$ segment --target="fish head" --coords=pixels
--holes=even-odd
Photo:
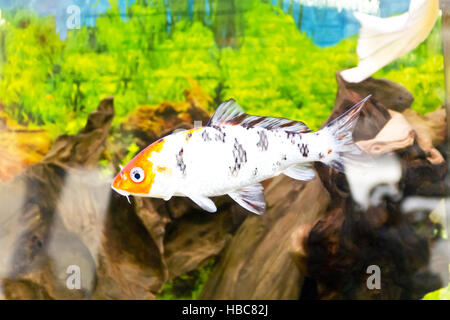
[[[159,163],[157,155],[161,153],[164,145],[164,139],[160,139],[144,149],[122,168],[120,172],[117,174],[112,183],[112,189],[124,196],[135,195],[135,196],[156,197],[164,197],[160,194],[161,184],[164,184],[164,180],[160,177],[165,169]]]

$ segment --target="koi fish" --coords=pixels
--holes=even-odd
[[[247,115],[232,98],[220,105],[206,126],[171,134],[160,139],[144,149],[122,168],[113,181],[112,189],[126,197],[130,195],[146,197],[162,198],[167,201],[173,196],[183,196],[189,198],[200,207],[209,212],[216,212],[217,208],[210,197],[218,196],[227,194],[242,207],[256,214],[264,213],[266,205],[261,181],[282,174],[298,180],[311,180],[316,176],[312,168],[312,162],[319,161],[339,171],[344,171],[344,160],[353,161],[363,153],[353,142],[352,133],[362,108],[370,95],[319,131],[311,132],[303,122],[281,118]]]

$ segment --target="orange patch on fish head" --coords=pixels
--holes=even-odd
[[[143,150],[128,163],[121,170],[114,179],[112,185],[113,189],[119,193],[124,195],[133,194],[149,194],[155,178],[155,173],[153,170],[153,164],[149,159],[153,153],[158,153],[163,149],[164,140],[160,139]]]

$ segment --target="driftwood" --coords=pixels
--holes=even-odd
[[[378,155],[405,148],[413,144],[414,140],[414,132],[412,127],[402,114],[394,111],[388,110],[391,118],[373,139],[358,141],[356,144],[365,152],[372,155]]]
[[[329,197],[319,179],[304,183],[288,178],[283,175],[272,180],[265,191],[268,210],[261,216],[252,215],[245,220],[221,256],[204,288],[200,298],[205,299],[295,299],[299,297],[301,285],[303,281],[302,274],[297,270],[291,257],[290,246],[292,239],[292,234],[299,228],[313,224],[318,218],[322,216],[329,202]]]
[[[388,109],[400,112],[406,109],[409,109],[414,99],[413,95],[403,86],[393,81],[386,79],[380,79],[370,78],[358,83],[347,83],[341,76],[339,71],[336,75],[340,92],[347,91],[352,92],[362,97],[365,97],[370,94],[373,96],[372,101],[377,101],[377,103]],[[341,105],[347,97],[339,93],[336,98],[335,105]]]
[[[79,232],[85,226],[89,227],[84,235],[89,238],[98,236],[101,231],[98,221],[104,214],[101,210],[104,204],[99,202],[105,190],[99,183],[98,175],[93,174],[96,178],[88,190],[80,184],[74,189],[78,182],[85,180],[89,173],[69,170],[85,163],[97,163],[113,117],[112,99],[107,99],[102,102],[97,110],[90,115],[86,128],[82,130],[78,136],[60,138],[44,160],[28,167],[24,171],[7,184],[0,187],[3,197],[0,201],[0,217],[3,226],[0,238],[3,244],[9,244],[1,250],[3,294],[7,298],[37,299],[42,298],[79,298],[91,295],[89,290],[95,282],[95,260]],[[66,270],[69,265],[78,265],[82,270],[84,277],[82,285],[83,290],[68,290],[65,285]],[[15,196],[17,203],[11,203],[10,196]],[[64,190],[65,181],[69,181],[69,188]],[[79,191],[71,196],[71,191]],[[86,196],[78,199],[79,195]]]
[[[414,130],[417,134],[417,142],[421,149],[425,152],[428,161],[432,164],[437,165],[442,163],[445,161],[441,153],[433,145],[440,145],[445,141],[446,121],[445,108],[441,108],[425,116],[421,116],[412,110],[409,109],[402,112],[408,121],[413,126]]]

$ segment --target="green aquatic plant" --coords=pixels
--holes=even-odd
[[[196,80],[205,92],[213,96],[215,89],[218,84],[219,76],[220,72],[217,61],[219,56],[219,51],[214,41],[214,36],[211,30],[198,22],[191,23],[187,21],[179,21],[171,37],[171,38],[156,46],[151,54],[150,59],[152,65],[152,69],[146,82],[149,103],[158,103],[165,100],[179,101],[183,99],[183,90],[190,87],[189,80],[191,78]]]
[[[283,13],[279,7],[257,1],[240,4],[234,17],[213,17],[212,26],[205,25],[204,17],[198,15],[191,21],[185,16],[175,17],[169,31],[166,24],[164,0],[148,2],[139,1],[128,8],[126,19],[120,17],[117,1],[111,1],[111,8],[98,18],[95,28],[83,26],[78,30],[69,30],[67,40],[61,41],[56,33],[54,20],[50,17],[42,18],[23,9],[5,14],[8,24],[1,30],[5,45],[0,64],[1,75],[0,98],[8,113],[23,123],[44,124],[53,136],[63,133],[74,133],[84,125],[87,114],[94,109],[102,98],[114,95],[116,114],[114,121],[115,127],[139,104],[155,104],[165,100],[180,101],[184,90],[189,87],[189,78],[195,79],[206,92],[214,97],[215,105],[224,100],[233,97],[250,113],[279,116],[305,121],[312,129],[317,129],[328,116],[333,104],[337,88],[335,72],[356,65],[356,35],[333,47],[324,49],[318,47],[304,34],[299,31],[292,17]],[[414,109],[422,113],[432,110],[443,103],[443,61],[440,42],[440,22],[438,22],[429,38],[415,50],[387,66],[375,75],[399,82],[406,86],[415,96]],[[225,9],[212,2],[214,10]],[[224,32],[225,38],[219,37]]]
[[[59,60],[63,47],[63,43],[58,37],[54,28],[54,19],[50,17],[42,18],[30,12],[21,10],[15,14],[5,28],[4,35],[5,46],[2,50],[4,57],[4,61],[1,66],[0,97],[1,101],[7,108],[7,112],[22,123],[32,122],[38,124],[42,124],[52,120],[54,116],[60,113],[59,106],[55,105],[51,93],[55,87],[55,73],[54,66]]]
[[[197,300],[203,289],[203,288],[211,273],[215,262],[215,258],[210,258],[212,259],[207,260],[203,266],[197,269],[186,274],[180,276],[164,284],[161,293],[157,295],[157,300]]]
[[[450,284],[448,284],[447,287],[431,292],[425,295],[422,299],[423,300],[450,300]]]
[[[133,157],[137,154],[140,149],[138,145],[136,143],[132,143],[128,146],[127,151],[128,151],[126,156],[125,158],[121,160],[121,165],[124,166],[133,159]]]

